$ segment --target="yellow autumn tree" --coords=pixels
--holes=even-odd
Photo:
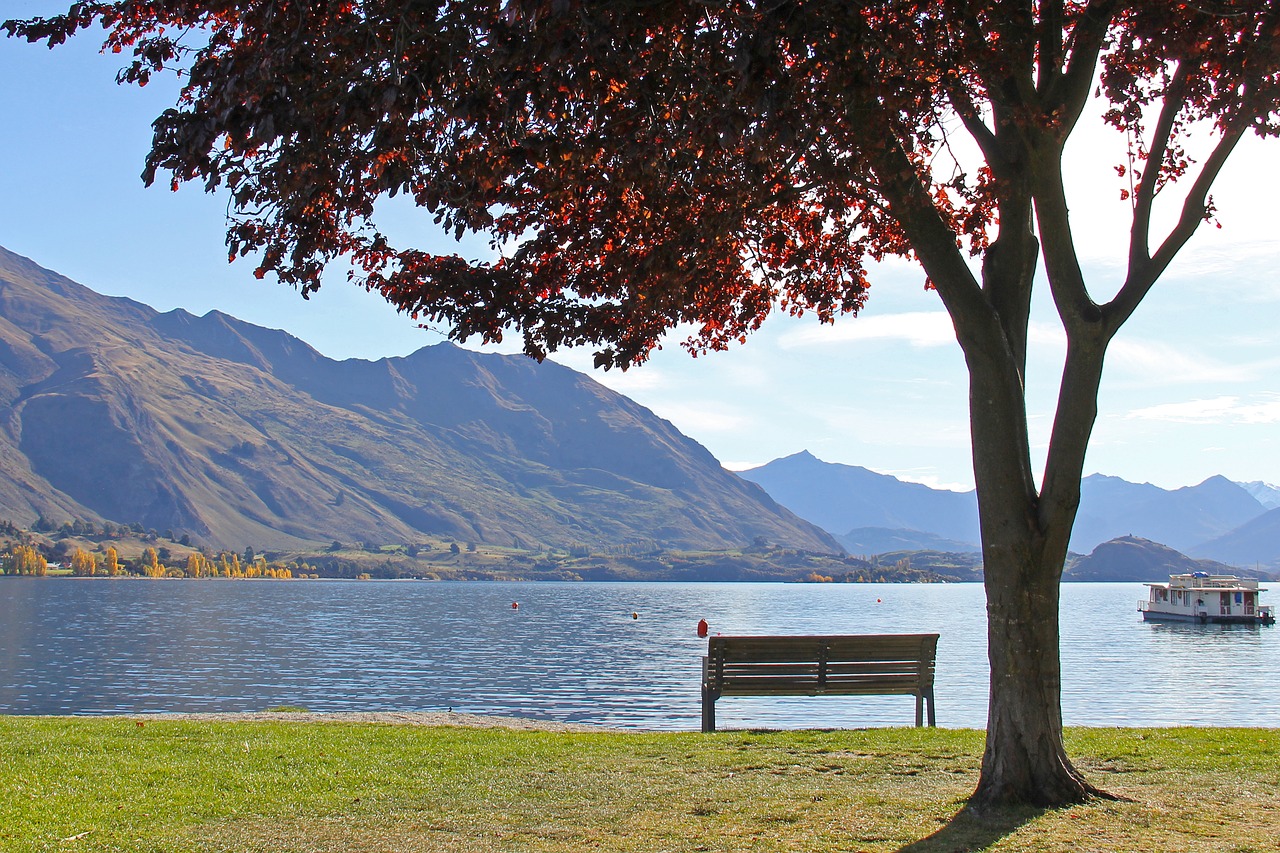
[[[73,575],[82,577],[95,575],[97,572],[97,560],[92,554],[88,553],[78,547],[72,554],[70,560],[71,569]]]
[[[108,546],[102,566],[106,575],[110,577],[115,577],[121,574],[121,570],[117,550],[112,546]]]
[[[198,578],[216,576],[218,573],[217,568],[202,554],[198,552],[193,552],[188,555],[185,573],[187,577]]]
[[[224,551],[219,553],[218,562],[218,574],[224,577],[231,578],[245,577],[240,561],[239,556],[233,552]]]
[[[9,574],[43,576],[47,574],[47,561],[33,546],[17,545],[13,550],[9,563]]]
[[[155,548],[149,546],[145,549],[141,558],[141,563],[143,574],[148,577],[155,578],[165,577],[166,573],[165,569],[160,563]]]

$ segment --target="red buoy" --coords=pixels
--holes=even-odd
[[[519,603],[517,602],[512,602],[511,606],[513,610],[518,610],[519,608]]]
[[[700,619],[697,625],[697,636],[701,638],[705,638],[708,636],[709,628],[707,621],[704,619]]]

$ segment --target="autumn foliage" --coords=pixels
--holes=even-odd
[[[1,566],[5,574],[43,576],[47,574],[48,566],[46,558],[33,547],[28,545],[18,545],[13,548],[11,553],[2,562]]]
[[[107,29],[106,48],[132,57],[120,78],[142,84],[163,69],[182,69],[185,85],[179,105],[160,116],[145,174],[229,189],[236,212],[227,237],[232,256],[255,253],[259,270],[311,292],[334,257],[353,259],[361,281],[424,321],[447,323],[456,336],[497,340],[510,328],[522,329],[530,355],[577,343],[600,343],[605,365],[639,362],[676,323],[694,324],[690,346],[719,348],[753,330],[771,310],[814,311],[825,320],[863,304],[869,260],[918,254],[918,236],[903,225],[902,205],[928,206],[931,222],[975,253],[986,247],[1013,174],[985,124],[1013,124],[1050,147],[1066,136],[1094,83],[1094,55],[1103,54],[1101,86],[1115,106],[1107,118],[1145,141],[1151,106],[1175,92],[1174,108],[1157,119],[1168,128],[1138,150],[1142,201],[1191,167],[1177,139],[1196,121],[1209,121],[1228,139],[1248,130],[1274,134],[1276,21],[1269,3],[1225,0],[1206,3],[820,2],[641,3],[516,0],[506,3],[405,0],[123,0],[76,3],[65,17],[6,25],[10,33],[55,44],[97,22]],[[488,234],[497,259],[473,262],[395,244],[375,224],[380,199],[407,195],[447,230]],[[939,167],[959,121],[988,155],[981,168]]]

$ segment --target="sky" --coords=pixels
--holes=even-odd
[[[156,78],[145,90],[114,83],[121,56],[99,55],[100,33],[95,29],[54,50],[0,37],[0,245],[102,293],[129,297],[163,311],[180,307],[198,315],[216,309],[261,326],[286,330],[333,359],[397,357],[446,339],[440,331],[424,330],[337,272],[306,302],[289,287],[253,278],[250,258],[229,265],[223,241],[227,199],[194,186],[144,188],[140,176],[154,118],[173,102],[176,83]],[[918,268],[900,260],[875,269],[867,309],[824,327],[811,318],[772,317],[744,346],[694,359],[675,336],[646,364],[625,372],[593,370],[590,350],[559,352],[552,359],[585,373],[652,410],[707,447],[726,467],[741,471],[806,449],[824,461],[854,465],[940,488],[973,488],[967,421],[967,374],[949,319]],[[1248,141],[1238,150],[1213,191],[1222,228],[1202,227],[1111,346],[1099,402],[1099,415],[1085,470],[1173,489],[1215,476],[1280,483],[1280,235],[1272,201],[1280,195],[1280,142]],[[1126,141],[1092,123],[1072,140],[1069,191],[1077,246],[1096,299],[1106,298],[1123,276],[1128,210],[1114,166],[1124,161]],[[1027,390],[1036,467],[1043,465],[1065,341],[1042,282],[1034,307]],[[481,256],[478,240],[459,247],[410,206],[390,207],[391,228],[425,248]],[[2,17],[52,14],[66,7],[50,0],[4,0]]]

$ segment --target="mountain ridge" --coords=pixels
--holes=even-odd
[[[1100,544],[1089,554],[1074,561],[1064,573],[1063,580],[1069,582],[1167,582],[1170,575],[1201,571],[1216,574],[1232,574],[1230,567],[1216,561],[1193,558],[1165,545],[1138,536],[1123,536]]]
[[[833,534],[850,553],[874,553],[878,547],[895,552],[911,548],[959,553],[980,550],[975,493],[940,490],[854,466],[824,462],[805,450],[738,473],[762,485],[782,504]],[[1089,553],[1102,544],[1128,535],[1154,541],[1186,554],[1221,562],[1280,566],[1280,510],[1268,510],[1259,498],[1268,496],[1266,483],[1240,484],[1216,474],[1198,484],[1172,490],[1093,473],[1081,481],[1081,503],[1070,546],[1074,554]]]
[[[408,543],[425,534],[511,546],[611,545],[638,541],[674,548],[732,548],[760,539],[817,552],[842,553],[834,538],[779,506],[763,490],[725,471],[708,451],[655,414],[570,368],[516,356],[480,354],[442,343],[396,359],[334,361],[286,332],[258,327],[217,311],[198,317],[181,309],[163,313],[124,297],[106,297],[0,248],[0,395],[10,416],[0,427],[0,517],[27,524],[39,517],[96,519],[181,530],[214,547],[292,547],[335,540]]]
[[[783,505],[838,537],[860,528],[905,529],[933,534],[944,539],[977,543],[977,504],[972,492],[949,492],[907,482],[857,466],[822,461],[806,450],[739,473],[739,476],[760,484]]]

